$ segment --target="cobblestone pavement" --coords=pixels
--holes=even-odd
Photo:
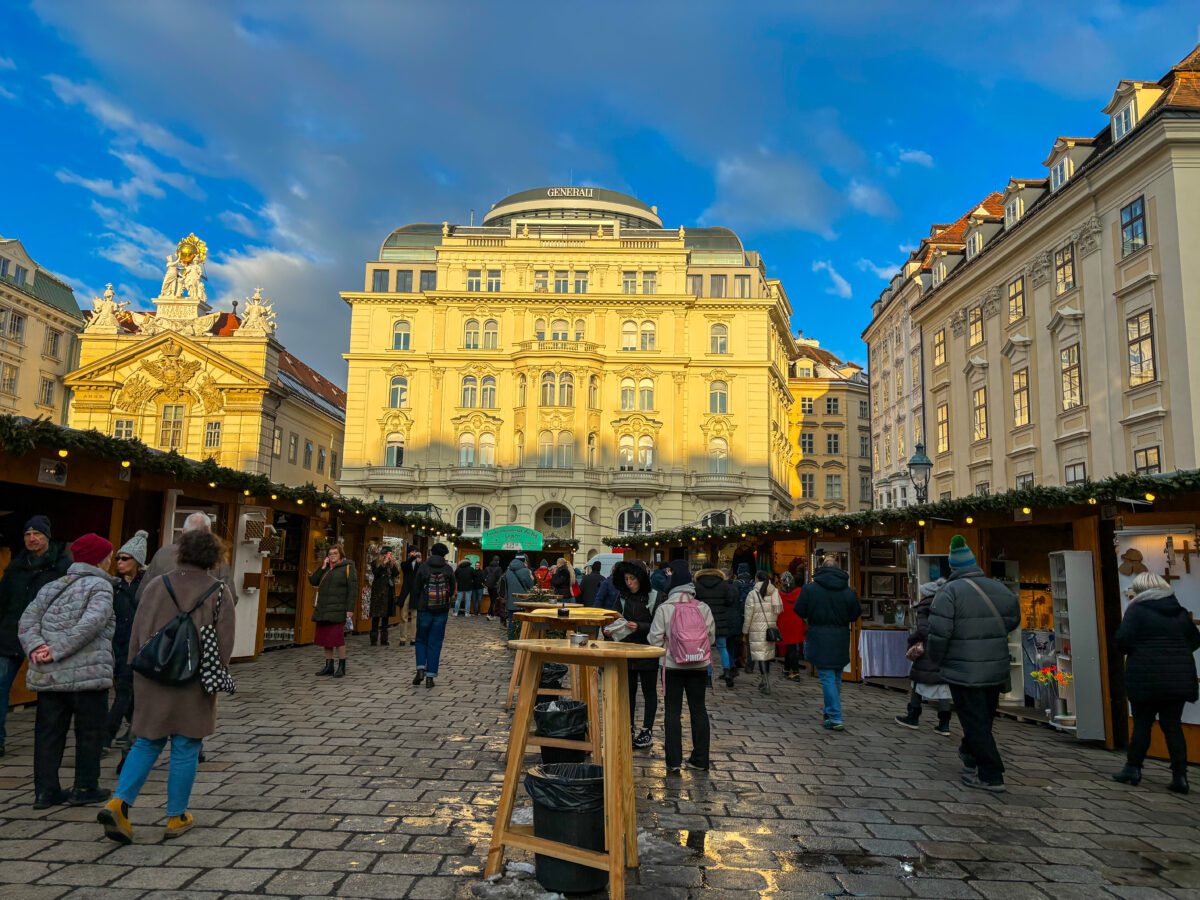
[[[102,839],[93,808],[31,810],[32,713],[20,710],[10,717],[9,755],[0,761],[0,879],[4,898],[204,898],[256,896],[386,898],[537,897],[541,890],[520,872],[488,885],[480,876],[499,790],[508,719],[500,704],[509,669],[497,622],[451,621],[442,675],[435,690],[411,687],[411,648],[368,648],[365,638],[352,639],[347,680],[314,679],[320,653],[311,648],[275,652],[234,669],[240,693],[222,702],[218,734],[209,741],[193,799],[198,828],[169,844],[162,841],[165,771],[157,769],[134,813],[136,844],[123,848]],[[712,700],[715,771],[665,778],[660,745],[635,755],[643,866],[631,876],[630,897],[875,896],[1029,898],[1200,897],[1200,810],[1195,799],[1168,795],[1166,766],[1152,763],[1141,788],[1129,789],[1107,779],[1121,758],[1033,726],[1004,721],[997,728],[1009,769],[1009,794],[993,797],[957,784],[956,741],[891,725],[903,695],[856,685],[846,689],[847,732],[833,735],[820,729],[817,683],[776,682],[773,697],[762,697],[744,675],[732,692],[719,683]],[[113,783],[114,758],[105,761],[106,783]]]

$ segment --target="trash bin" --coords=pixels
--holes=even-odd
[[[558,699],[551,702],[539,703],[534,708],[535,736],[583,740],[588,737],[588,712],[586,703],[578,700]],[[581,749],[548,747],[541,748],[542,763],[547,764],[582,763],[589,755],[589,751]]]
[[[588,850],[603,852],[605,847],[604,784],[602,767],[594,764],[545,764],[529,769],[525,779],[525,787],[533,802],[534,835]],[[605,889],[608,882],[608,872],[536,853],[535,858],[535,872],[538,882],[545,890],[563,893],[588,893]]]
[[[567,673],[567,665],[558,663],[544,663],[538,689],[561,689]],[[538,702],[547,702],[556,698],[557,694],[538,694]]]

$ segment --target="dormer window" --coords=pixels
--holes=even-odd
[[[967,259],[971,259],[983,249],[984,242],[982,232],[976,231],[971,233],[966,242],[966,255]]]
[[[1009,228],[1016,224],[1019,220],[1022,212],[1022,205],[1020,197],[1014,197],[1008,201],[1005,207],[1005,227]]]
[[[933,283],[935,286],[940,284],[946,278],[947,270],[945,263],[940,262],[933,268]]]
[[[1070,159],[1064,156],[1051,169],[1051,190],[1056,190],[1066,183],[1070,174]]]
[[[1132,129],[1133,123],[1133,104],[1132,101],[1120,109],[1112,118],[1112,132],[1114,141],[1120,140]]]

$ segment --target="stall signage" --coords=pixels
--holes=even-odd
[[[481,536],[481,550],[522,551],[539,551],[543,549],[544,543],[543,535],[538,531],[522,526],[511,525],[501,526],[484,531]]]

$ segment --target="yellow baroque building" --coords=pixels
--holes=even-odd
[[[787,295],[778,281],[766,278],[762,259],[727,228],[664,228],[656,209],[629,195],[597,188],[549,187],[516,193],[491,207],[480,226],[414,224],[395,229],[366,267],[362,290],[342,292],[352,311],[345,464],[339,486],[347,494],[431,507],[464,530],[466,545],[491,526],[525,525],[543,533],[548,547],[570,548],[577,541],[581,559],[603,549],[602,538],[624,532],[658,530],[702,522],[785,517],[791,513],[788,361],[794,352]]]

